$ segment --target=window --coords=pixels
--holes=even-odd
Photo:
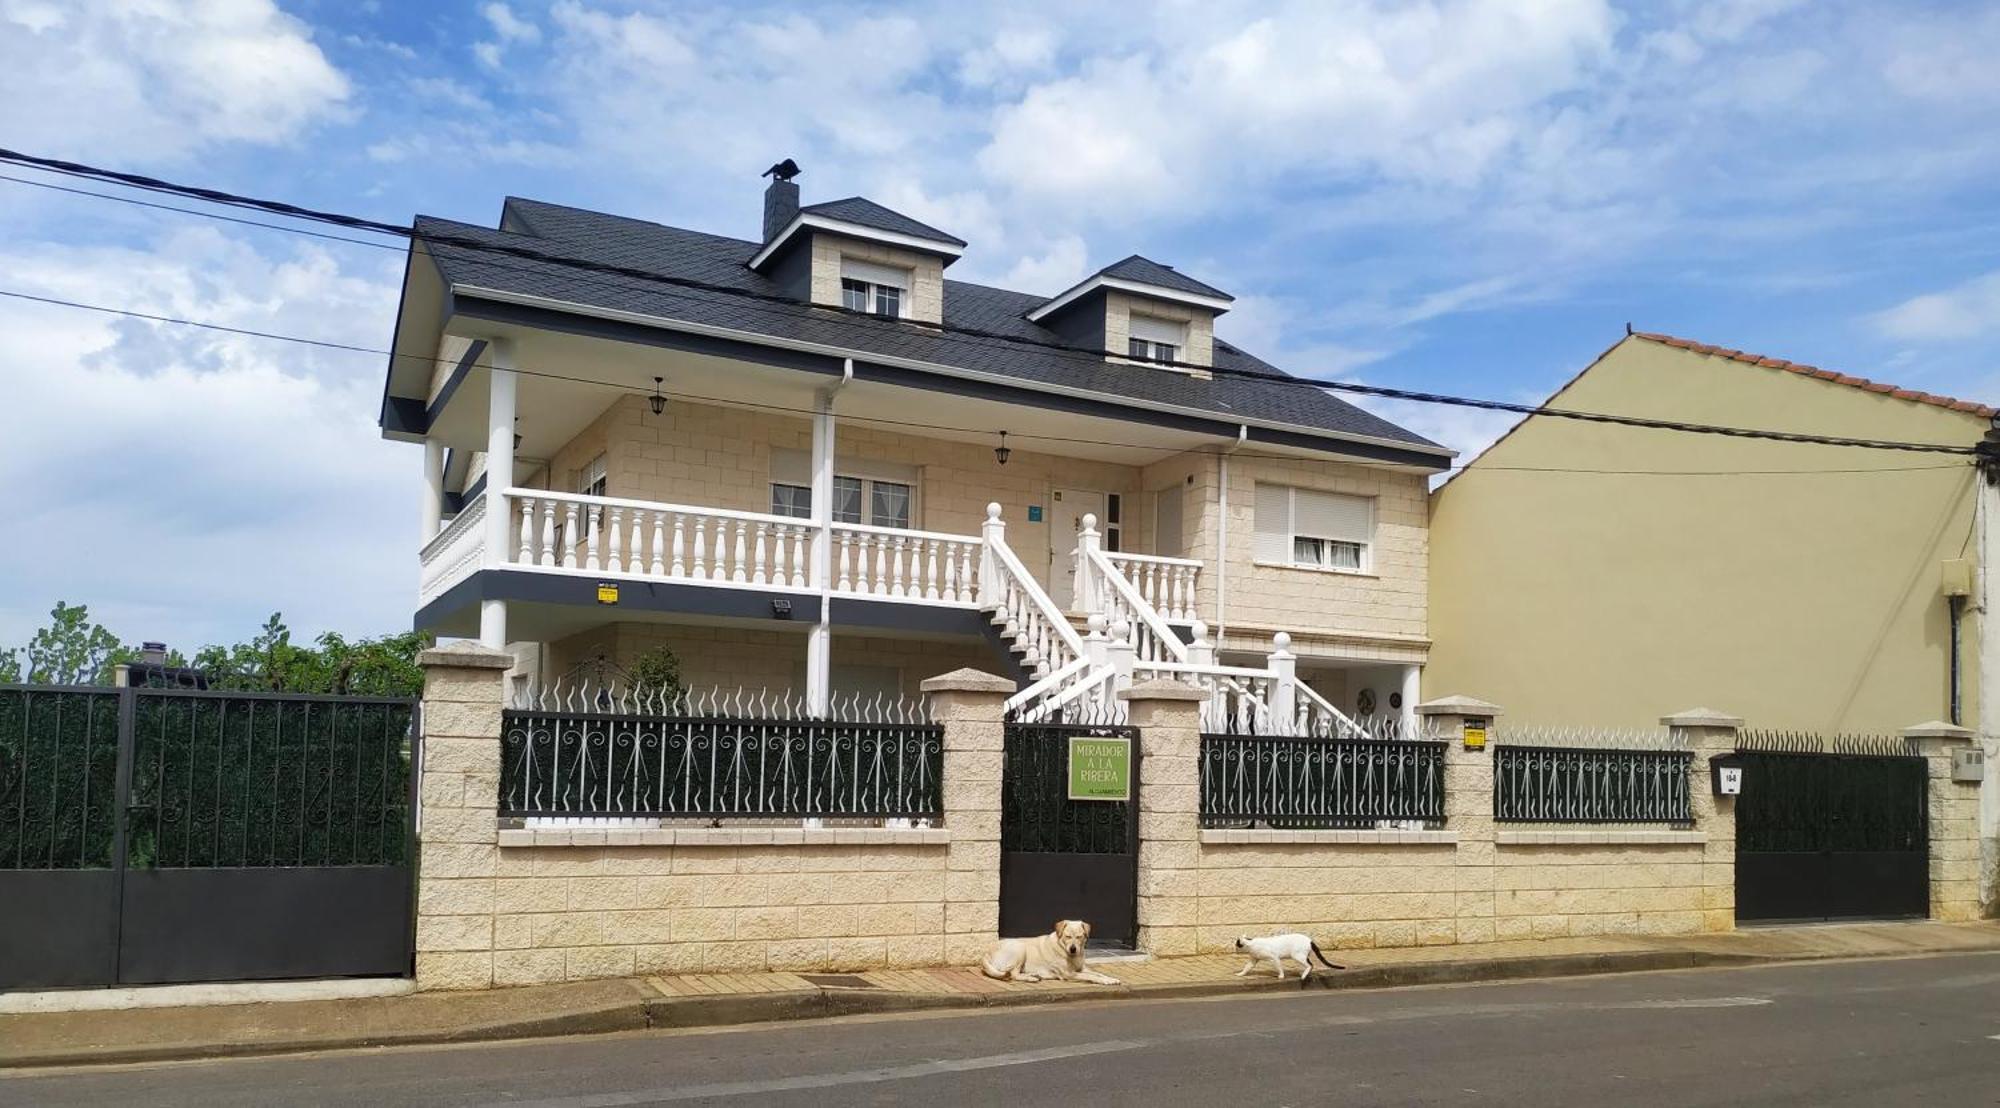
[[[600,454],[578,472],[576,491],[581,495],[592,496],[606,496],[608,489],[606,455]]]
[[[837,460],[830,514],[833,522],[906,529],[913,525],[916,490],[916,468],[859,459]],[[809,482],[809,459],[804,451],[774,450],[772,455],[771,514],[810,519],[812,515],[812,494]]]
[[[843,257],[841,264],[843,306],[850,310],[899,319],[903,314],[903,305],[911,280],[910,271]]]
[[[1350,572],[1370,571],[1374,504],[1370,498],[1260,483],[1256,484],[1253,557],[1256,562]]]
[[[773,482],[772,487],[771,514],[799,518],[811,518],[811,491],[809,486]]]
[[[1128,353],[1131,357],[1144,360],[1167,362],[1178,360],[1181,348],[1185,343],[1185,325],[1156,317],[1134,314],[1129,317]]]

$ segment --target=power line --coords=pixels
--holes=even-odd
[[[432,358],[281,333],[236,327],[0,289],[0,297],[249,337],[359,353],[434,362]],[[1473,471],[1470,463],[1441,468],[1446,472],[1518,472],[1598,475],[1704,477],[1901,473],[1963,468],[1967,462],[1938,465],[1788,470],[1698,470],[1678,471],[1484,465]],[[669,390],[663,394],[677,400],[735,406],[803,416],[816,415],[814,409]],[[983,435],[995,433],[993,428],[945,426],[930,422],[843,414],[844,421],[887,427]],[[1156,443],[1137,443],[1009,430],[1011,437],[1033,441],[1160,450],[1171,449]],[[629,383],[516,366],[510,371],[526,376],[630,392]],[[1249,459],[1296,460],[1296,456],[1225,447],[1195,447],[1179,451]],[[490,363],[474,362],[474,368],[493,368]]]
[[[570,257],[519,245],[491,243],[435,230],[419,232],[415,228],[70,162],[40,157],[0,148],[0,160],[63,174],[196,198],[215,204],[245,208],[420,241],[504,255],[699,291],[798,308],[799,300],[608,263]],[[1609,425],[1813,445],[1971,455],[1975,447],[1799,433],[1590,412],[1348,382],[1333,382],[1172,361],[1160,364],[1272,385],[1309,388],[1409,402],[1461,407],[1528,416],[1536,415]],[[923,327],[947,333],[1047,349],[1100,363],[1103,353],[1063,344],[976,329],[917,323]],[[850,324],[859,323],[863,313],[845,313]]]

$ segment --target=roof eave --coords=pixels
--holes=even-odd
[[[1100,288],[1207,309],[1218,315],[1228,311],[1234,302],[1232,297],[1210,297],[1127,279],[1096,274],[1026,314],[1027,321],[1038,323]]]
[[[804,230],[811,229],[941,256],[946,259],[946,264],[962,256],[964,247],[941,241],[872,227],[802,211],[776,236],[753,256],[747,264],[753,270],[759,270],[782,251],[787,243]]]
[[[734,329],[469,284],[453,283],[449,288],[454,297],[462,295],[561,311],[581,316],[616,321],[837,358],[849,358],[944,376],[1002,384],[1035,392],[1090,399],[1141,411],[1153,411],[1273,430],[1312,438],[1401,450],[1440,459],[1439,468],[1448,468],[1457,451],[1439,444],[1358,433],[1145,400],[1121,394],[1061,386],[935,362],[900,357],[864,350]]]

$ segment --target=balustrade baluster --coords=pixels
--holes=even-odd
[[[599,555],[600,539],[601,507],[593,504],[584,506],[587,519],[587,539],[585,568],[590,571],[596,571],[602,568]]]
[[[766,543],[768,526],[760,521],[756,526],[754,546],[754,566],[750,582],[760,586],[767,584],[766,561]]]
[[[808,584],[806,561],[811,545],[815,541],[813,533],[802,524],[794,528],[792,547],[792,578],[791,583],[793,588],[805,588]],[[823,581],[819,587],[824,587]]]
[[[534,498],[524,496],[521,500],[521,520],[519,530],[518,556],[514,559],[518,564],[533,565],[536,561],[532,547],[534,531],[533,518]]]
[[[730,579],[737,583],[746,583],[748,579],[747,568],[748,523],[740,520],[736,523],[732,553],[732,567]]]
[[[839,534],[840,550],[837,575],[835,587],[837,591],[847,592],[852,590],[853,584],[851,572],[852,552],[852,535],[844,531]]]
[[[541,566],[552,567],[557,563],[555,532],[555,502],[545,499],[540,502],[541,512],[540,554],[538,562]]]
[[[577,569],[578,521],[577,506],[573,503],[565,503],[565,522],[562,537],[562,564],[564,568]]]
[[[698,515],[694,518],[693,576],[698,579],[706,575],[706,518]]]
[[[609,509],[609,534],[606,557],[606,571],[612,573],[621,573],[623,568],[621,553],[622,548],[623,508],[614,506]]]
[[[673,542],[670,575],[676,578],[686,576],[685,547],[685,521],[683,513],[675,512],[673,516]]]
[[[904,555],[905,543],[901,535],[893,537],[892,556],[892,579],[890,595],[900,597],[907,595],[905,587],[904,572]]]
[[[666,512],[655,511],[651,513],[653,522],[651,555],[649,567],[650,573],[655,576],[663,576],[665,571],[665,526]],[[635,519],[635,547],[637,524]]]
[[[939,580],[939,547],[938,540],[919,540],[924,548],[922,552],[927,555],[926,564],[926,575],[925,598],[931,600],[940,599]]]

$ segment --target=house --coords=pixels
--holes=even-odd
[[[1751,727],[1888,734],[1924,720],[1977,721],[1976,470],[1966,456],[1800,444],[1585,423],[1538,415],[1527,418],[1438,489],[1432,498],[1432,684],[1497,701],[1514,719],[1547,724],[1645,724],[1680,705],[1702,703],[1745,717]],[[1988,429],[1995,409],[1786,361],[1657,334],[1637,333],[1619,341],[1549,398],[1555,408],[1830,436],[1974,446]]]
[[[673,647],[691,685],[794,691],[819,711],[836,695],[910,694],[924,677],[968,665],[1008,673],[1045,695],[1062,694],[1127,649],[1142,665],[1295,666],[1304,697],[1344,716],[1407,712],[1428,657],[1426,480],[1449,465],[1450,450],[1301,382],[1214,334],[1233,297],[1172,267],[1135,255],[1100,269],[1050,297],[947,278],[970,243],[861,197],[804,205],[795,180],[770,183],[756,235],[737,238],[523,199],[506,199],[497,229],[422,217],[409,254],[380,419],[385,438],[424,444],[418,627],[512,649],[522,688],[602,658],[623,666],[654,643]]]

